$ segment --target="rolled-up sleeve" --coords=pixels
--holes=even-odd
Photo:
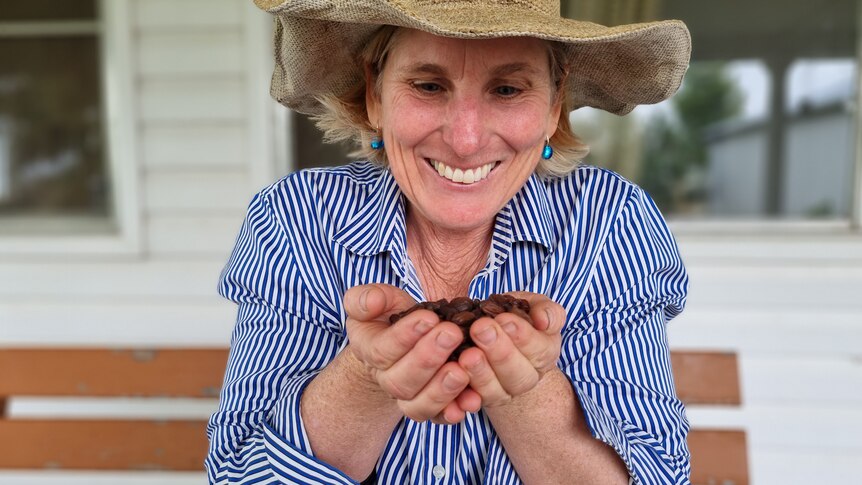
[[[211,417],[207,430],[210,441],[210,449],[205,463],[210,483],[355,484],[349,477],[313,456],[300,413],[300,398],[305,387],[336,355],[344,337],[335,314],[319,305],[303,284],[283,219],[279,219],[264,195],[258,195],[252,202],[232,254],[222,274],[219,293],[238,304],[238,314],[218,410]]]
[[[688,279],[675,242],[659,212],[650,198],[639,189],[635,189],[626,202],[599,253],[584,305],[565,329],[561,366],[572,382],[592,435],[613,447],[626,464],[634,484],[689,484],[690,458],[686,443],[688,428],[684,407],[675,394],[665,324],[683,310],[687,293]]]

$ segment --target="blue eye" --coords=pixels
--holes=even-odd
[[[430,82],[420,82],[414,84],[415,88],[422,92],[429,93],[436,93],[442,90],[442,87],[438,84]]]
[[[521,91],[519,89],[512,86],[500,86],[495,89],[495,92],[499,95],[506,97],[510,97],[516,95]]]

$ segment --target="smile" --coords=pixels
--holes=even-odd
[[[441,162],[428,159],[429,163],[433,166],[440,176],[457,183],[466,184],[471,184],[479,181],[487,177],[490,171],[495,167],[498,162],[492,162],[476,168],[470,169],[453,168]]]

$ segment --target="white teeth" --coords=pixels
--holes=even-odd
[[[463,183],[468,184],[472,184],[474,181],[474,170],[470,169],[469,169],[464,172],[463,181]],[[475,171],[480,172],[480,168]]]
[[[463,182],[464,180],[464,175],[463,171],[459,168],[455,168],[452,179],[455,182]]]
[[[441,162],[434,160],[429,160],[437,172],[443,177],[457,183],[470,184],[477,182],[485,178],[494,167],[496,162],[491,163],[471,169],[463,169],[450,167]]]

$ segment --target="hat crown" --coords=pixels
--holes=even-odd
[[[485,5],[490,8],[498,6],[509,7],[513,6],[530,10],[538,11],[550,15],[560,15],[560,0],[455,0],[416,0],[412,2],[399,1],[398,4],[412,3],[418,6],[425,6],[447,4],[455,4],[470,3],[472,7]]]

